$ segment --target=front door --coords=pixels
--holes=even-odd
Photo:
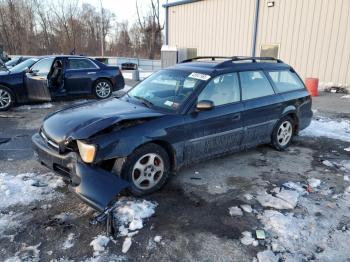
[[[187,131],[184,152],[184,156],[185,162],[195,161],[222,154],[224,153],[238,151],[240,148],[243,135],[243,127],[241,115],[243,110],[243,105],[240,101],[240,90],[238,81],[238,77],[236,73],[228,73],[230,74],[221,75],[211,80],[206,86],[200,94],[197,101],[209,100],[213,102],[214,106],[211,110],[195,112],[190,112],[185,118],[185,127]]]
[[[74,94],[78,94],[85,93],[90,94],[92,91],[92,85],[96,78],[99,69],[91,60],[84,58],[68,58],[68,64],[67,68],[65,72],[65,88],[68,93]]]
[[[48,75],[50,71],[54,58],[45,58],[40,60],[36,63],[25,73],[24,77],[24,81],[28,96],[31,101],[51,101],[51,96],[48,84]]]
[[[247,148],[260,144],[270,142],[273,129],[281,114],[283,100],[281,96],[275,93],[273,88],[263,71],[246,71],[239,73],[242,91],[242,99],[244,106],[244,113],[242,114],[244,129],[244,133],[243,146]]]

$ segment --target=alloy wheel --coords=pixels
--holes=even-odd
[[[164,163],[162,158],[158,154],[152,153],[148,153],[141,157],[135,164],[133,168],[132,175],[132,180],[134,184],[137,188],[145,190],[153,187],[159,182],[162,177],[164,173]]]
[[[9,107],[9,105],[10,105],[12,101],[11,94],[6,90],[0,88],[0,109],[3,109]]]
[[[284,121],[280,126],[277,133],[277,140],[280,146],[284,146],[288,144],[289,143],[291,139],[293,134],[293,130],[292,125],[289,121]]]
[[[98,97],[102,98],[106,98],[110,95],[111,91],[111,88],[109,83],[104,81],[100,82],[99,82],[96,87],[96,93]]]

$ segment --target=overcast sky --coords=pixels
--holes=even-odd
[[[125,20],[129,21],[129,24],[133,23],[137,17],[136,6],[136,2],[137,0],[102,0],[102,3],[104,8],[109,10],[114,13],[117,17],[117,20],[121,22]],[[81,0],[82,3],[88,3],[97,7],[98,8],[100,8],[100,0]],[[150,2],[150,0],[138,0],[138,2],[141,10],[147,8]],[[163,23],[165,17],[164,13],[165,11],[163,7],[160,8],[160,14],[161,20]],[[161,5],[167,2],[167,0],[160,0],[160,5]],[[169,0],[169,2],[173,2],[178,0]]]

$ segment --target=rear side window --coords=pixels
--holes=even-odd
[[[272,79],[275,85],[278,92],[286,92],[295,90],[302,89],[304,88],[303,84],[296,74],[296,73],[293,72],[289,70],[284,70],[282,71],[269,71],[268,73]]]
[[[96,67],[90,60],[86,59],[69,59],[69,69],[96,69]]]
[[[241,82],[242,92],[242,98],[243,100],[247,100],[266,96],[275,94],[274,93],[274,91],[270,83],[265,75],[262,71],[245,71],[239,73]]]
[[[211,80],[202,91],[198,97],[198,101],[209,100],[213,102],[215,106],[218,106],[232,103],[240,101],[240,91],[237,73],[230,73],[228,74],[220,75]]]

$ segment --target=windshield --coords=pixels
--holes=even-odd
[[[13,59],[5,63],[6,66],[9,67],[15,65],[16,65],[16,64],[19,60],[21,58],[17,58]]]
[[[164,109],[172,111],[176,111],[181,105],[199,85],[206,80],[199,79],[198,75],[209,77],[205,75],[189,72],[177,70],[162,70],[156,73],[155,73],[136,86],[125,95],[136,100],[148,107],[152,107]]]
[[[35,58],[31,58],[31,59],[26,60],[15,66],[10,69],[11,72],[16,73],[23,72],[26,68],[30,68],[34,63],[38,61],[39,60]]]

